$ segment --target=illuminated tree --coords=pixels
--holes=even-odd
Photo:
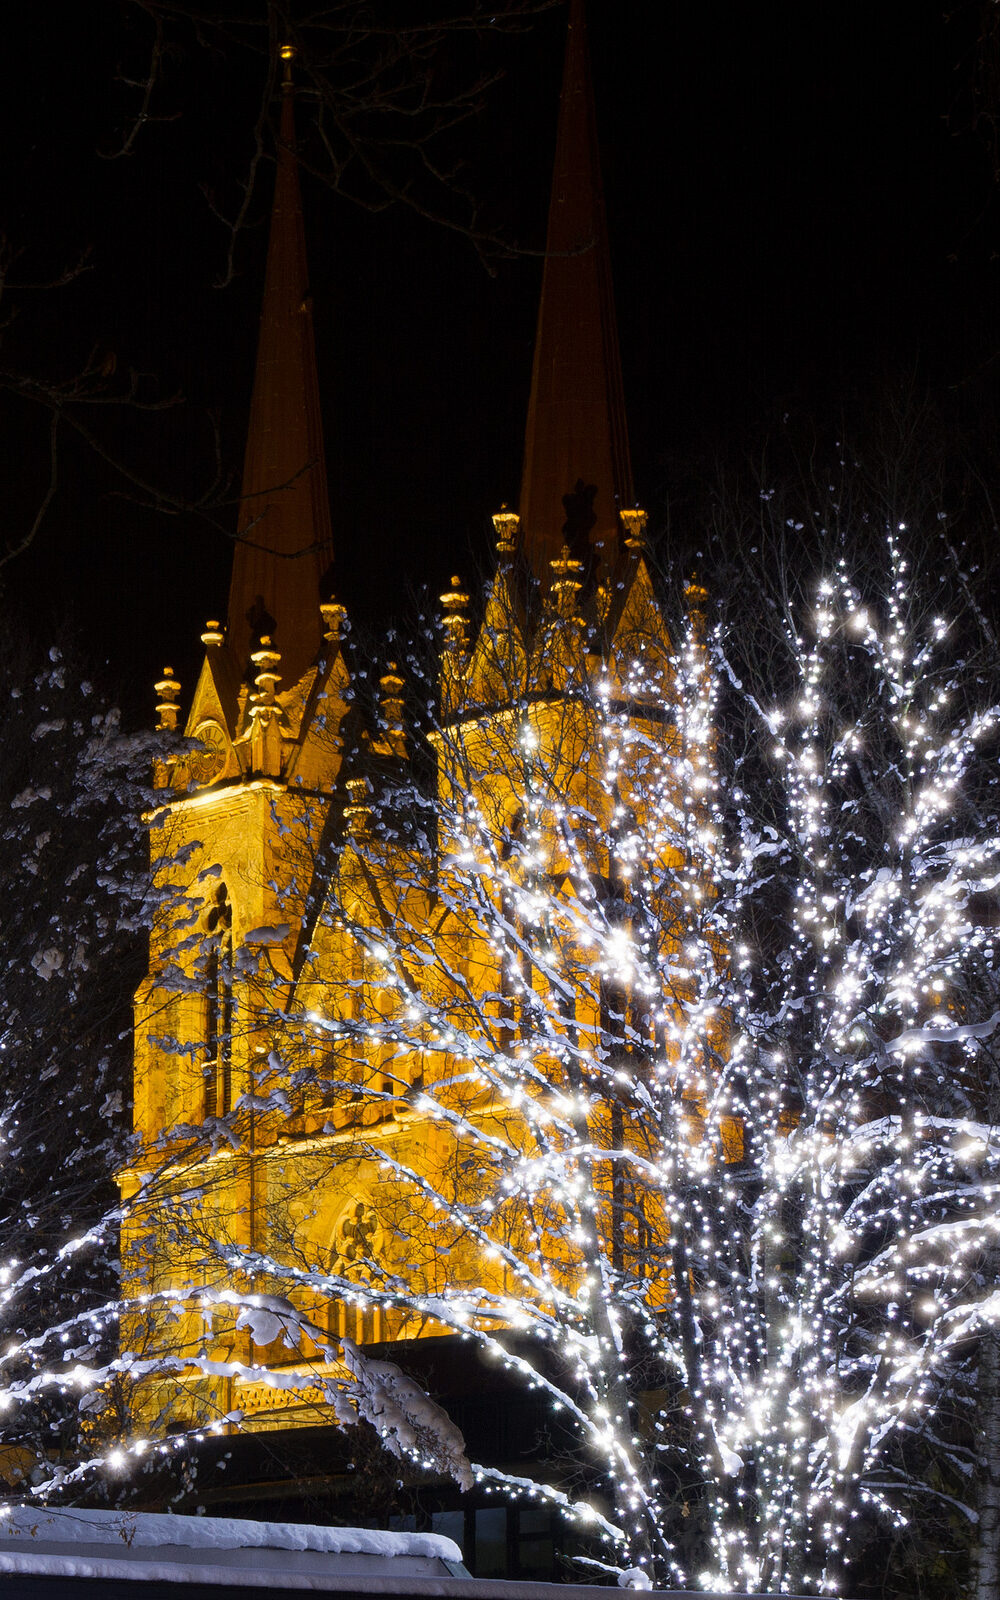
[[[773,677],[768,697],[737,663],[738,635],[705,629],[702,591],[691,590],[676,650],[663,634],[640,560],[629,592],[646,594],[602,653],[575,612],[582,578],[567,558],[530,662],[504,606],[514,589],[501,571],[476,648],[469,650],[457,591],[448,597],[444,665],[427,744],[408,761],[397,686],[352,773],[344,833],[299,829],[315,896],[295,975],[279,979],[264,937],[231,957],[245,991],[232,1016],[262,1039],[253,1091],[174,1135],[173,1163],[139,1196],[135,1237],[169,1235],[177,1276],[128,1309],[127,1327],[153,1330],[128,1350],[140,1404],[115,1461],[148,1451],[157,1406],[199,1428],[233,1425],[232,1384],[312,1382],[343,1421],[360,1414],[396,1449],[481,1488],[542,1499],[606,1540],[605,1565],[658,1580],[771,1592],[842,1588],[874,1515],[912,1516],[935,1490],[902,1467],[898,1441],[921,1439],[968,1474],[975,1441],[940,1431],[939,1400],[979,1359],[987,1380],[996,1309],[996,884],[1000,867],[994,768],[997,714],[959,624],[923,614],[899,540],[891,535],[881,583],[869,571],[864,592],[841,561],[805,607],[786,609],[766,650],[758,628],[743,656]],[[462,1439],[404,1376],[408,1340],[448,1332],[467,1338],[554,1413],[563,1445],[525,1481],[467,1459]],[[242,1164],[256,1172],[253,1228],[225,1185]],[[371,1361],[359,1344],[396,1340],[396,1364]],[[991,1450],[991,1385],[984,1381],[984,1450]]]
[[[995,709],[966,628],[930,614],[905,556],[900,532],[889,536],[886,580],[863,597],[844,561],[818,589],[812,616],[784,613],[786,700],[780,707],[754,703],[764,743],[747,747],[737,800],[744,845],[735,869],[745,877],[740,939],[732,945],[746,1065],[748,1153],[761,1187],[754,1195],[753,1268],[760,1295],[757,1330],[770,1358],[740,1397],[747,1409],[729,1437],[740,1454],[751,1443],[765,1575],[782,1566],[791,1587],[822,1565],[832,1585],[857,1545],[857,1518],[867,1505],[892,1517],[926,1508],[932,1488],[905,1477],[892,1459],[893,1440],[914,1435],[968,1476],[970,1436],[941,1438],[934,1407],[981,1332],[989,1350],[996,1309],[996,866]]]
[[[69,649],[38,647],[9,619],[0,649],[2,776],[0,780],[0,873],[5,887],[0,933],[0,1312],[5,1380],[29,1384],[32,1403],[3,1416],[0,1473],[8,1483],[47,1474],[46,1460],[80,1450],[78,1390],[68,1406],[57,1385],[36,1385],[32,1344],[63,1324],[77,1330],[66,1348],[93,1344],[112,1351],[116,1324],[105,1303],[115,1288],[116,1233],[111,1172],[126,1147],[130,1048],[128,1025],[131,992],[143,961],[143,933],[152,910],[142,814],[149,797],[150,737],[123,734],[116,711],[82,675]]]
[[[366,955],[350,1019],[331,995],[316,1005],[344,1063],[359,1044],[351,1092],[386,1103],[413,1092],[413,1052],[421,1051],[418,1098],[454,1135],[460,1175],[434,1182],[371,1143],[389,1188],[427,1196],[433,1220],[428,1253],[449,1261],[449,1283],[432,1287],[427,1314],[501,1352],[576,1422],[630,1564],[650,1564],[659,1577],[769,1589],[840,1585],[858,1544],[858,1517],[919,1506],[922,1487],[900,1477],[889,1456],[897,1434],[932,1432],[936,1397],[995,1313],[996,870],[995,707],[976,703],[975,671],[949,660],[948,624],[921,616],[902,550],[890,538],[886,579],[867,605],[843,562],[819,589],[812,616],[785,616],[781,706],[765,703],[735,685],[724,638],[716,656],[730,680],[719,758],[733,764],[722,793],[714,788],[712,676],[696,634],[669,664],[648,648],[617,687],[592,678],[583,728],[566,703],[553,723],[525,703],[516,753],[439,730],[440,766],[458,771],[437,817],[442,868],[432,890],[390,850],[398,901],[337,894],[329,908]],[[364,1295],[412,1297],[412,1286],[384,1269]],[[454,1264],[466,1239],[481,1243],[468,1286],[454,1283]],[[496,773],[520,778],[499,826]],[[496,952],[496,979],[482,983],[469,949]],[[359,858],[374,863],[386,849],[376,822]],[[372,1082],[373,1043],[384,1074]]]

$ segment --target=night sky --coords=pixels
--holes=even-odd
[[[973,79],[979,4],[962,5],[946,20],[943,0],[680,5],[642,0],[590,0],[589,19],[635,480],[654,532],[684,547],[698,543],[699,499],[718,471],[760,453],[762,441],[798,419],[832,441],[841,415],[905,384],[932,398],[948,435],[988,470],[997,428],[999,212],[986,141],[971,125]],[[145,21],[130,5],[37,5],[29,17],[7,13],[0,227],[20,256],[9,276],[49,278],[87,246],[93,269],[62,290],[6,293],[2,309],[17,312],[0,354],[8,373],[67,378],[94,351],[116,381],[136,367],[146,395],[182,394],[185,404],[144,417],[104,403],[88,419],[105,446],[175,498],[203,493],[215,473],[209,412],[219,421],[223,471],[236,495],[250,392],[271,177],[265,172],[230,288],[218,289],[226,242],[203,197],[206,186],[225,204],[248,153],[261,65],[240,52],[205,54],[187,39],[170,59],[163,106],[179,116],[146,129],[129,159],[106,161],[129,102],[115,72],[137,62]],[[436,593],[454,570],[468,577],[488,559],[491,512],[517,494],[565,22],[559,6],[514,39],[485,44],[481,63],[503,71],[480,119],[465,126],[458,150],[488,220],[525,250],[487,273],[467,239],[397,207],[375,215],[303,178],[341,600],[373,627],[427,579]],[[224,613],[235,506],[168,518],[136,502],[122,479],[68,437],[60,459],[60,489],[33,548],[7,570],[4,600],[44,631],[69,615],[133,719],[152,714],[152,680],[169,661],[191,690],[205,618]],[[8,388],[2,395],[4,536],[16,541],[44,488],[48,417]],[[459,82],[467,59],[442,65]]]

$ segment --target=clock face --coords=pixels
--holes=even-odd
[[[205,748],[192,751],[187,759],[188,778],[201,785],[212,783],[222,772],[228,760],[229,743],[221,727],[215,721],[205,721],[198,725],[194,736]]]

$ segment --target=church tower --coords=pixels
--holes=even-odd
[[[460,720],[476,707],[501,709],[513,695],[554,693],[583,682],[602,660],[628,662],[643,635],[668,655],[671,647],[644,561],[646,516],[635,504],[586,25],[584,0],[570,0],[567,43],[517,514],[504,508],[496,518],[498,567],[476,644],[460,658],[450,634],[444,670],[443,709]],[[457,588],[442,599],[449,616],[460,615],[464,599]]]
[[[159,728],[190,741],[185,753],[160,761],[155,778],[164,795],[152,839],[161,905],[151,941],[149,974],[136,995],[134,1117],[139,1158],[120,1178],[124,1198],[149,1197],[130,1210],[123,1245],[127,1289],[152,1307],[125,1330],[130,1347],[175,1367],[205,1348],[205,1327],[185,1290],[225,1282],[222,1240],[242,1250],[259,1248],[255,1096],[265,1094],[274,1039],[269,1020],[291,993],[301,951],[313,861],[325,835],[342,763],[341,729],[350,686],[343,646],[345,614],[326,589],[333,552],[302,209],[297,166],[291,48],[285,49],[274,195],[256,364],[227,619],[205,624],[203,664],[183,722],[180,684],[169,666],[157,684]],[[150,1384],[138,1390],[142,1426],[178,1426],[228,1409],[215,1384],[189,1404],[184,1394],[199,1389],[194,1377],[185,1384]],[[188,1249],[177,1252],[176,1195],[197,1183],[210,1198],[193,1223]],[[251,1354],[251,1345],[217,1312],[209,1342],[216,1357]],[[200,1237],[206,1256],[191,1275]]]
[[[136,1389],[137,1426],[152,1434],[204,1425],[264,1429],[331,1421],[331,1375],[353,1347],[434,1339],[456,1331],[434,1313],[446,1291],[484,1280],[499,1305],[511,1294],[506,1267],[478,1225],[443,1243],[442,1195],[463,1213],[474,1187],[458,1122],[486,1145],[510,1135],[511,1117],[467,1082],[438,1023],[396,1024],[399,997],[421,970],[427,1019],[457,1004],[477,1020],[473,1048],[515,1059],[533,979],[527,948],[513,987],[507,956],[448,899],[450,862],[476,856],[447,818],[482,818],[504,862],[530,825],[545,839],[535,862],[557,894],[575,893],[572,851],[560,843],[551,798],[581,807],[605,833],[641,787],[625,765],[611,797],[595,778],[595,692],[612,699],[645,753],[668,754],[669,640],[644,562],[645,515],[634,504],[582,0],[571,0],[547,246],[528,412],[519,510],[496,513],[497,565],[475,630],[457,577],[444,597],[438,725],[427,741],[436,772],[435,823],[422,831],[404,716],[405,682],[389,664],[372,727],[359,732],[345,647],[345,610],[326,593],[332,547],[295,146],[294,97],[286,64],[274,205],[227,625],[206,624],[204,663],[182,728],[192,748],[160,763],[163,804],[153,828],[163,906],[136,1006],[135,1121],[139,1157],[123,1175],[125,1291],[135,1307],[124,1334],[144,1376]],[[180,686],[168,668],[158,684],[160,727],[180,731]],[[525,824],[523,782],[544,766],[550,800]],[[558,1028],[606,1033],[607,996]],[[392,791],[404,796],[387,830],[377,802]],[[620,1119],[594,1137],[624,1138]]]

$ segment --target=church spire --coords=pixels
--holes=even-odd
[[[272,635],[282,655],[283,683],[287,687],[298,680],[316,656],[321,644],[320,585],[333,554],[311,307],[295,143],[294,100],[290,69],[293,50],[282,48],[285,63],[277,167],[256,366],[228,611],[228,644],[242,673],[261,635]]]
[[[570,0],[569,30],[561,99],[542,291],[536,337],[519,510],[525,550],[535,575],[547,582],[550,563],[569,542],[572,556],[594,566],[590,547],[603,542],[606,562],[614,556],[619,540],[618,510],[632,503],[632,482],[583,1]]]

